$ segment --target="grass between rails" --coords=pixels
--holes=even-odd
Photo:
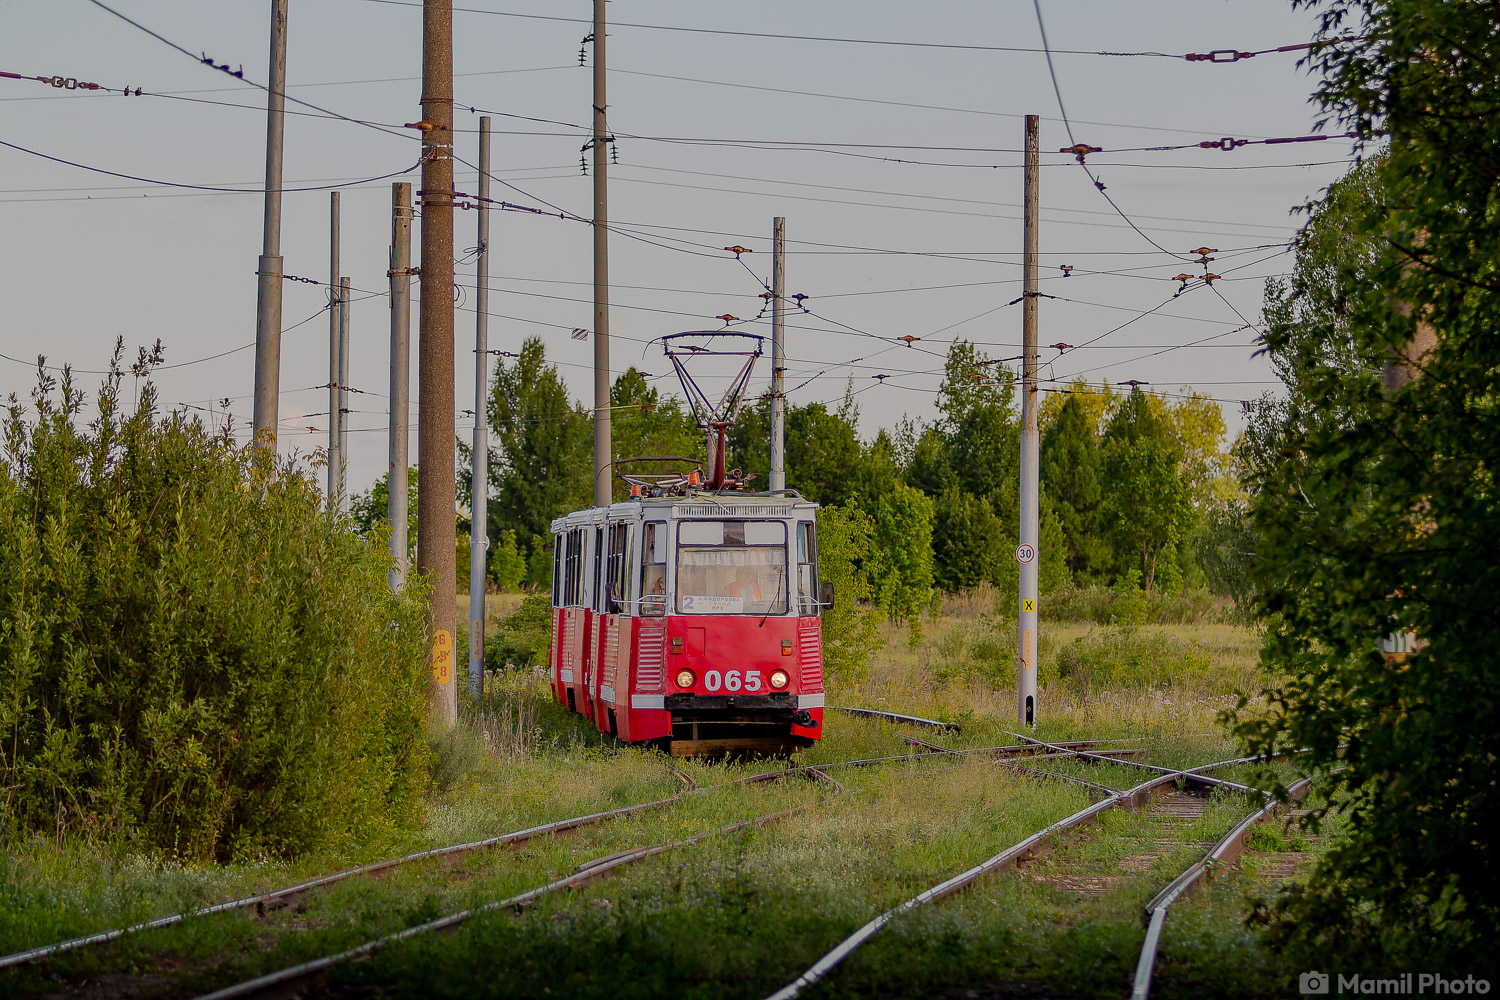
[[[503,898],[561,877],[588,859],[819,800],[818,808],[763,828],[712,838],[544,901],[520,917],[493,914],[453,934],[415,940],[335,975],[333,993],[383,991],[446,996],[764,997],[869,918],[1088,803],[1085,790],[966,757],[830,771],[847,789],[841,796],[807,780],[719,789],[662,810],[531,843],[418,865],[308,894],[281,911],[216,916],[0,976],[0,994],[188,995],[334,951],[475,903]],[[407,850],[486,837],[549,820],[676,794],[683,789],[656,754],[617,747],[548,701],[539,677],[517,671],[489,677],[478,732],[449,738],[423,838],[410,844],[370,844],[344,857],[310,857],[288,866],[185,869],[84,844],[16,843],[0,851],[0,950],[5,952],[247,893]],[[895,922],[809,996],[930,995],[934,985],[980,989],[1017,979],[1043,983],[1056,994],[1117,996],[1126,991],[1143,931],[1140,905],[1205,848],[1160,852],[1097,895],[1082,896],[1012,873],[988,878],[959,896]],[[1240,688],[1254,688],[1255,636],[1229,625],[1145,627],[1134,633],[1097,627],[1049,627],[1042,650],[1041,739],[1129,737],[1151,764],[1185,766],[1237,755],[1212,720]],[[965,731],[942,735],[827,713],[825,740],[798,758],[811,764],[916,751],[903,738],[912,734],[957,748],[1013,743],[1014,625],[973,617],[942,619],[914,649],[898,629],[859,685],[830,684],[830,701],[957,720]],[[1156,995],[1281,996],[1287,980],[1244,923],[1250,893],[1274,889],[1263,877],[1237,871],[1175,914],[1163,950],[1165,975]],[[1149,818],[1120,815],[1044,862],[1104,878],[1158,835]],[[1125,789],[1150,776],[1139,769],[1051,758],[1033,764]],[[1249,801],[1233,796],[1215,805],[1192,838],[1211,842],[1251,809]],[[704,787],[761,767],[691,761],[677,763]],[[1242,765],[1218,776],[1250,782],[1260,766]]]

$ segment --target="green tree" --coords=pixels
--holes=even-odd
[[[1085,406],[1070,392],[1042,435],[1040,445],[1040,481],[1061,534],[1068,569],[1075,574],[1097,571],[1106,555],[1094,533],[1095,517],[1102,495],[1099,479],[1100,450],[1094,427],[1089,424]]]
[[[823,504],[838,506],[847,502],[858,490],[863,450],[857,432],[858,410],[848,394],[837,411],[820,402],[788,406],[786,416],[786,484],[810,499]],[[731,465],[760,474],[759,484],[765,483],[770,468],[770,397],[764,396],[742,409],[739,422],[729,430],[728,450]]]
[[[617,459],[657,456],[673,456],[689,458],[705,464],[705,433],[698,428],[691,413],[681,400],[649,384],[636,368],[631,367],[617,378],[611,390],[611,427],[612,449]],[[618,467],[618,471],[648,473],[686,471],[682,463],[629,463]],[[626,499],[629,494],[628,485],[615,474],[613,492],[616,500]]]
[[[1289,395],[1284,412],[1265,407],[1253,499],[1259,608],[1270,630],[1264,660],[1287,673],[1238,727],[1253,749],[1309,747],[1302,764],[1347,814],[1348,829],[1307,881],[1266,913],[1275,940],[1358,967],[1490,969],[1500,921],[1500,873],[1493,832],[1500,815],[1497,630],[1493,601],[1500,583],[1500,499],[1496,496],[1500,387],[1500,238],[1495,179],[1500,176],[1500,118],[1493,111],[1500,52],[1493,5],[1425,0],[1341,1],[1307,5],[1321,13],[1320,45],[1307,58],[1323,75],[1317,96],[1340,130],[1389,135],[1385,154],[1330,191],[1298,244],[1295,277],[1267,298],[1267,342]],[[1374,649],[1380,637],[1409,628],[1426,644],[1401,664],[1386,662]],[[1409,357],[1383,386],[1380,369],[1394,355]]]
[[[1168,424],[1154,412],[1147,395],[1137,387],[1115,411],[1105,432],[1100,467],[1102,490],[1097,519],[1100,532],[1113,542],[1120,570],[1140,569],[1146,592],[1150,592],[1163,568],[1163,558],[1174,564],[1170,574],[1181,574],[1175,566],[1177,547],[1192,528],[1194,520],[1191,492],[1180,470],[1181,450]]]
[[[515,592],[521,588],[527,577],[528,567],[518,545],[515,529],[504,529],[497,540],[492,541],[488,558],[488,575],[498,589],[503,592]]]
[[[933,543],[936,584],[945,591],[954,592],[984,581],[1001,584],[1004,565],[1014,562],[1005,558],[1014,548],[1013,538],[987,501],[959,489],[952,489],[940,495],[934,503]]]
[[[932,545],[934,507],[932,500],[918,490],[897,482],[883,493],[863,501],[873,509],[873,544],[866,563],[876,605],[885,611],[891,622],[909,622],[911,642],[916,644],[921,638],[921,617],[931,603],[934,580],[934,563]]]
[[[536,551],[549,540],[551,519],[592,504],[593,488],[592,422],[580,407],[570,402],[566,388],[555,366],[546,363],[544,345],[538,337],[526,338],[514,363],[499,365],[492,383],[487,414],[493,443],[489,465],[492,498],[489,511],[489,536],[497,538],[504,529],[512,529]],[[533,557],[529,580],[539,583],[537,560]]]
[[[388,523],[389,497],[389,474],[381,476],[367,491],[356,493],[350,503],[350,515],[356,529],[361,535],[369,537],[379,528]],[[417,517],[418,471],[414,466],[408,469],[408,559],[414,559],[417,545]]]

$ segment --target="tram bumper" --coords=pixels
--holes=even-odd
[[[681,693],[665,696],[665,707],[671,712],[672,728],[671,751],[674,756],[735,754],[785,755],[811,745],[814,740],[793,730],[806,724],[800,717],[807,713],[799,708],[797,695],[785,692],[764,694],[705,694]]]

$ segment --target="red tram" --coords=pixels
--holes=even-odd
[[[784,754],[809,745],[821,735],[824,695],[820,610],[833,597],[820,586],[817,572],[816,505],[787,490],[775,494],[696,488],[697,474],[677,485],[633,486],[631,500],[571,513],[552,522],[555,545],[550,675],[556,700],[592,720],[600,730],[630,743],[656,742],[677,756],[741,753]]]

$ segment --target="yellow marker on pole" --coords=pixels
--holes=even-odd
[[[438,630],[434,633],[431,658],[434,683],[445,686],[451,684],[453,677],[453,642],[451,634],[444,630]]]

